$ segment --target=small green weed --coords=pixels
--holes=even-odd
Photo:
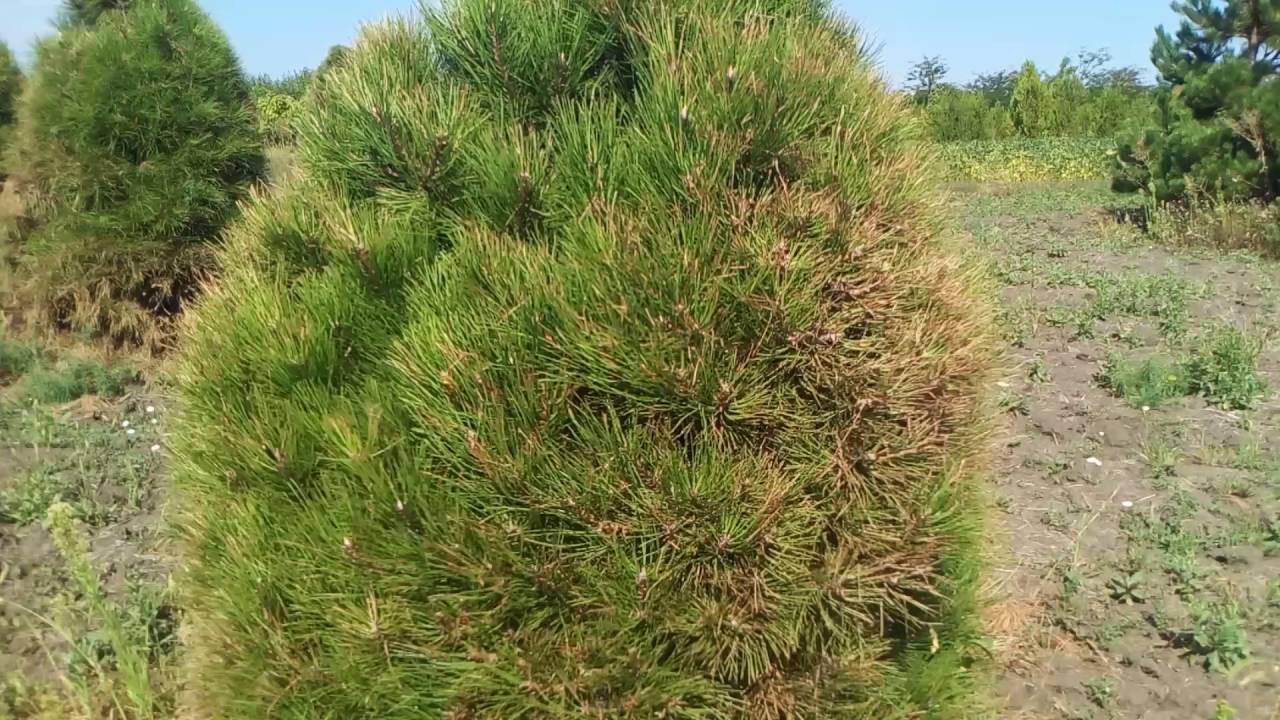
[[[23,474],[9,491],[0,494],[0,521],[27,525],[44,518],[48,508],[58,501],[74,502],[79,499],[79,489],[64,476],[48,466],[42,466]]]
[[[1176,467],[1182,456],[1182,450],[1178,445],[1159,433],[1152,432],[1142,441],[1141,452],[1142,458],[1149,469],[1154,480],[1159,481],[1164,481],[1174,476],[1176,472]]]
[[[1038,356],[1031,361],[1028,371],[1028,382],[1035,384],[1043,384],[1052,381],[1052,376],[1042,356]]]
[[[1257,375],[1256,368],[1262,345],[1261,341],[1248,336],[1237,328],[1226,326],[1214,330],[1197,347],[1185,368],[1190,390],[1204,397],[1210,402],[1226,409],[1251,409],[1267,391],[1266,383]]]
[[[1098,707],[1104,709],[1111,704],[1115,697],[1116,689],[1116,682],[1114,678],[1099,676],[1090,679],[1084,684],[1085,694],[1089,701]]]
[[[1116,314],[1157,319],[1162,333],[1170,337],[1178,337],[1185,333],[1189,302],[1193,294],[1187,283],[1181,278],[1171,273],[1157,274],[1134,273],[1119,276],[1100,274],[1091,279],[1089,285],[1096,293],[1090,310],[1095,318],[1101,320]]]
[[[74,710],[67,705],[66,701],[49,687],[32,683],[17,674],[12,674],[0,681],[0,718],[7,720],[58,720],[73,716]]]
[[[20,391],[26,399],[44,403],[66,403],[91,394],[113,397],[123,394],[125,387],[138,379],[137,371],[122,364],[81,357],[63,359],[51,365],[41,364],[33,368],[22,381]]]
[[[1146,601],[1147,595],[1143,589],[1146,579],[1141,572],[1133,572],[1114,577],[1108,581],[1107,585],[1112,599],[1127,605],[1139,604]]]
[[[1211,720],[1237,720],[1238,716],[1233,706],[1225,700],[1218,700],[1215,709],[1214,714]]]
[[[1191,387],[1186,374],[1176,363],[1160,357],[1152,357],[1138,362],[1126,360],[1114,353],[1108,356],[1099,379],[1100,383],[1119,397],[1123,398],[1136,407],[1147,409],[1159,407],[1163,402],[1187,395]]]
[[[1227,597],[1203,602],[1192,603],[1190,610],[1194,628],[1191,634],[1191,648],[1194,653],[1203,657],[1206,668],[1212,671],[1229,672],[1250,657],[1250,650],[1240,607],[1234,599]]]
[[[164,648],[155,646],[153,628],[171,634],[164,624],[156,621],[154,597],[145,598],[132,615],[109,598],[99,583],[100,570],[90,557],[88,538],[76,518],[74,508],[64,503],[57,503],[49,508],[45,522],[53,541],[65,560],[68,571],[86,607],[87,621],[98,630],[80,638],[74,658],[82,666],[73,673],[73,678],[83,677],[96,684],[96,689],[108,694],[112,705],[125,710],[127,717],[142,719],[155,718],[165,701],[157,695],[158,684],[153,684],[151,662]]]

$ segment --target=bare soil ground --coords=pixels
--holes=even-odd
[[[67,553],[59,548],[46,524],[47,508],[60,501],[73,508],[77,536],[87,544],[88,557],[110,611],[121,621],[126,643],[148,659],[151,677],[146,678],[157,708],[165,703],[164,669],[176,643],[176,615],[169,596],[169,553],[160,529],[159,488],[165,465],[164,407],[146,395],[129,395],[108,401],[91,395],[66,404],[49,406],[16,400],[18,388],[0,389],[0,719],[79,717],[87,713],[114,718],[113,695],[127,691],[118,685],[113,645],[103,630],[107,620],[87,588],[71,574]]]
[[[1158,393],[1159,375],[1137,383],[1127,399],[1110,386],[1114,377],[1152,357],[1165,372],[1183,373],[1178,363],[1211,345],[1214,330],[1228,325],[1264,342],[1256,373],[1274,388],[1280,384],[1280,353],[1267,339],[1275,333],[1280,267],[1242,254],[1177,252],[1145,245],[1146,238],[1111,222],[1096,208],[1115,199],[1092,188],[1023,188],[962,195],[970,229],[990,253],[1001,284],[1010,371],[1000,388],[1006,410],[998,451],[994,514],[1002,531],[994,571],[998,603],[991,613],[996,655],[1005,668],[999,686],[1012,718],[1172,720],[1231,718],[1275,720],[1280,716],[1280,403],[1270,389],[1250,409],[1222,408],[1193,393]]]

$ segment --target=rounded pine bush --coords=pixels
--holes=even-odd
[[[345,62],[322,78],[303,105],[298,125],[302,178],[253,201],[229,233],[220,279],[188,317],[178,374],[183,402],[175,527],[185,538],[191,704],[216,718],[957,718],[975,715],[979,508],[993,343],[983,277],[962,255],[943,220],[920,128],[867,62],[861,41],[817,2],[762,0],[627,2],[453,0],[420,21],[394,20],[366,30]]]
[[[225,36],[190,0],[134,0],[128,3],[88,0],[68,7],[60,32],[39,42],[29,88],[20,102],[14,173],[21,182],[37,224],[22,240],[23,261],[31,277],[36,302],[53,322],[133,341],[150,339],[156,329],[154,317],[170,314],[193,285],[196,272],[210,255],[206,245],[216,237],[250,184],[262,173],[263,157],[246,83]]]

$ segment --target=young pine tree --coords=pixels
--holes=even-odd
[[[224,36],[190,0],[85,0],[67,5],[57,34],[38,42],[33,71],[20,105],[14,169],[38,224],[21,239],[21,263],[29,276],[32,301],[50,323],[105,334],[122,341],[152,342],[164,334],[156,316],[168,316],[191,289],[209,254],[208,247],[252,182],[260,175],[263,161],[244,77]]]
[[[1017,78],[1009,104],[1009,114],[1015,130],[1022,136],[1036,138],[1053,134],[1056,122],[1053,98],[1034,63],[1028,61],[1023,66]]]
[[[298,131],[303,176],[279,192],[256,197],[229,232],[220,282],[185,321],[176,530],[185,537],[191,703],[212,718],[700,719],[967,718],[975,714],[976,583],[992,340],[984,281],[945,222],[920,123],[883,85],[859,38],[815,0],[672,0],[624,4],[557,0],[455,0],[427,5],[425,21],[392,20],[370,29],[304,99]]]
[[[1175,36],[1159,27],[1151,57],[1160,76],[1157,122],[1121,145],[1113,186],[1122,191],[1144,190],[1160,200],[1183,200],[1196,193],[1235,199],[1274,200],[1280,190],[1280,72],[1280,0],[1191,0],[1174,4],[1184,18]]]

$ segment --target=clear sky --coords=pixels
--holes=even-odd
[[[1013,67],[1030,58],[1046,69],[1054,69],[1061,59],[1084,48],[1109,48],[1118,63],[1150,71],[1148,53],[1156,24],[1174,24],[1175,18],[1167,0],[966,0],[836,0],[837,7],[856,20],[881,49],[880,62],[891,78],[901,82],[912,62],[927,54],[940,56],[951,66],[950,81],[966,82],[976,73]],[[278,75],[320,63],[331,44],[351,42],[359,24],[396,12],[412,11],[416,0],[201,0],[201,5],[218,21],[231,39],[248,73]],[[32,39],[45,32],[62,0],[0,0],[0,36],[26,62]]]

